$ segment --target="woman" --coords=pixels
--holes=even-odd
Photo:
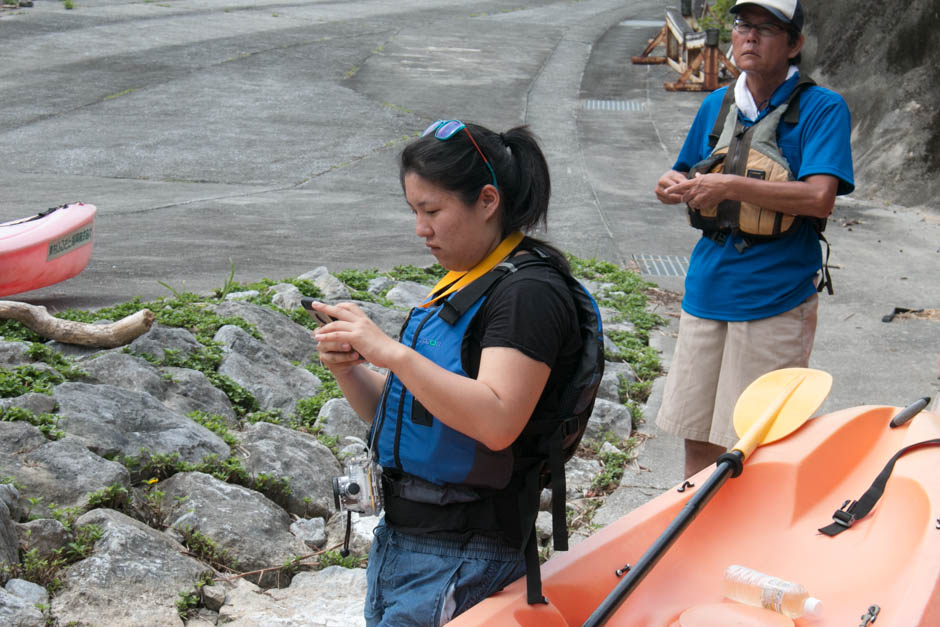
[[[560,252],[521,233],[546,223],[550,186],[547,163],[533,135],[522,126],[502,134],[454,120],[437,121],[401,152],[400,177],[406,200],[416,219],[416,234],[449,274],[434,288],[428,302],[412,311],[399,342],[387,336],[354,304],[314,305],[336,320],[316,331],[320,361],[331,369],[346,398],[362,418],[373,423],[370,443],[375,460],[382,466],[386,516],[376,529],[369,562],[365,614],[368,625],[441,625],[525,573],[519,518],[520,461],[527,455],[522,430],[532,417],[552,414],[581,349],[576,310],[562,273],[549,264],[532,264],[512,273],[464,311],[447,316],[458,296],[472,294],[474,280],[499,263],[538,248],[567,270]],[[389,371],[388,377],[362,364],[366,362]]]

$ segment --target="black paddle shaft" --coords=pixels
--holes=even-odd
[[[645,577],[722,486],[728,478],[739,474],[743,463],[743,454],[739,451],[735,450],[720,457],[716,469],[690,500],[662,534],[589,617],[583,627],[595,627],[606,623],[636,587]]]

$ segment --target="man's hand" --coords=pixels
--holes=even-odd
[[[655,192],[657,197],[663,204],[677,204],[683,201],[681,193],[676,193],[671,190],[677,185],[687,180],[686,174],[674,170],[670,170],[662,175],[659,180]]]
[[[727,179],[728,175],[714,173],[706,174],[697,173],[694,178],[685,180],[667,189],[666,194],[673,196],[678,195],[684,203],[694,210],[700,210],[716,206],[727,197],[729,181]]]

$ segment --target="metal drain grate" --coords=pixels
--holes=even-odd
[[[634,20],[625,20],[619,23],[620,26],[635,27],[662,27],[665,21],[661,19],[657,20],[648,20],[636,19]]]
[[[642,254],[633,256],[634,261],[638,264],[641,274],[653,276],[671,276],[682,277],[687,274],[689,263],[689,257],[680,257],[672,255],[657,255]]]
[[[589,99],[582,102],[583,109],[588,110],[617,111],[641,112],[646,110],[646,102],[642,100],[609,100]]]

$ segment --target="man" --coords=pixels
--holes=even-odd
[[[802,31],[804,16],[800,0],[738,1],[731,10],[735,17],[732,35],[733,57],[741,74],[735,85],[715,91],[704,99],[673,169],[661,175],[655,193],[664,204],[687,203],[691,222],[704,232],[692,253],[685,286],[678,341],[656,424],[666,431],[685,438],[685,473],[687,478],[713,462],[738,440],[732,425],[733,410],[740,393],[760,375],[779,368],[807,366],[814,338],[817,314],[817,273],[823,268],[820,236],[837,194],[849,194],[854,188],[850,140],[850,114],[842,96],[821,87],[803,84],[797,67],[804,42]],[[784,157],[792,177],[774,181],[748,160],[731,158],[736,146],[755,146],[740,139],[749,128],[754,138],[759,129]],[[792,228],[781,235],[776,228],[754,235],[744,225],[746,207],[785,224],[792,221]],[[720,150],[724,142],[729,151],[724,170],[737,168],[737,175],[711,169],[688,176],[694,165]],[[729,113],[717,143],[713,137],[724,100]],[[731,208],[718,223],[708,217]],[[785,117],[791,108],[799,117]]]

